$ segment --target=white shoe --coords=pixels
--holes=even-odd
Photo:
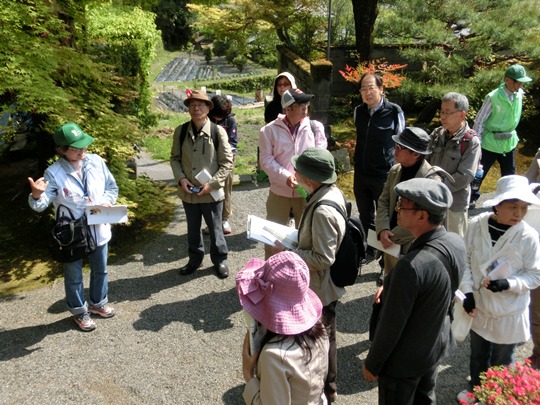
[[[230,225],[226,219],[222,224],[223,233],[226,235],[230,234],[232,233],[232,229]]]
[[[463,390],[457,395],[457,399],[460,403],[461,404],[476,404],[476,398],[475,398],[473,393],[472,393],[467,390]]]

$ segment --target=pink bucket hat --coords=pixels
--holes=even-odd
[[[250,259],[244,268],[238,272],[236,279],[237,289],[241,306],[255,319],[272,332],[284,335],[296,335],[309,329],[316,324],[322,313],[322,303],[315,293],[309,287],[310,276],[307,264],[295,253],[286,251],[273,255],[266,261],[256,258]]]

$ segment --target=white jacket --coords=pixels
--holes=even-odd
[[[45,170],[44,179],[49,182],[45,192],[41,196],[39,200],[34,200],[30,193],[28,200],[30,207],[37,212],[43,212],[52,202],[56,210],[59,204],[67,206],[76,218],[80,218],[84,213],[84,208],[88,200],[84,199],[85,195],[90,198],[93,204],[115,204],[118,194],[118,188],[115,180],[102,158],[94,154],[86,154],[83,163],[82,169],[86,176],[87,181],[86,194],[84,185],[76,174],[74,169],[65,158],[60,158]],[[110,224],[90,225],[98,246],[106,244],[111,239],[111,228]]]
[[[467,267],[459,290],[465,293],[474,292],[477,314],[473,321],[471,329],[488,341],[499,344],[514,344],[527,341],[530,337],[528,304],[529,306],[529,291],[540,286],[540,246],[538,233],[524,221],[509,228],[493,247],[488,228],[488,220],[492,213],[484,213],[471,218],[465,237],[465,242],[468,250]],[[482,282],[489,272],[489,268],[495,261],[502,262],[507,261],[510,265],[506,275],[497,278],[506,278],[511,286],[508,290],[495,293],[481,286]]]

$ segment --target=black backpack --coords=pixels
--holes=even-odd
[[[210,122],[211,128],[211,135],[212,141],[214,145],[215,150],[217,151],[219,143],[218,131],[217,124]],[[187,135],[188,129],[188,127],[191,121],[189,121],[183,124],[182,123],[180,134],[179,141],[180,139],[180,151],[182,148],[182,146]]]
[[[349,286],[354,284],[360,272],[361,262],[365,258],[367,245],[364,231],[359,219],[350,215],[352,206],[350,202],[346,202],[346,206],[347,212],[345,212],[340,205],[330,200],[320,200],[313,208],[311,221],[313,218],[313,213],[319,205],[327,205],[332,207],[338,211],[343,217],[346,223],[346,230],[342,241],[336,253],[335,260],[330,269],[330,275],[332,280],[336,286],[341,287]]]

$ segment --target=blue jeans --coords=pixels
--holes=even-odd
[[[90,284],[89,288],[90,304],[94,306],[102,306],[108,302],[108,277],[107,266],[108,244],[96,247],[98,248],[88,256],[91,271],[90,274]],[[83,259],[74,262],[63,264],[66,299],[70,312],[75,316],[88,311],[88,305],[84,297],[84,291],[82,269]]]
[[[471,329],[470,336],[471,351],[470,366],[471,383],[474,386],[480,385],[480,373],[487,371],[488,368],[501,365],[506,366],[512,364],[514,361],[514,351],[516,344],[499,344],[493,343],[483,338],[473,331]]]

